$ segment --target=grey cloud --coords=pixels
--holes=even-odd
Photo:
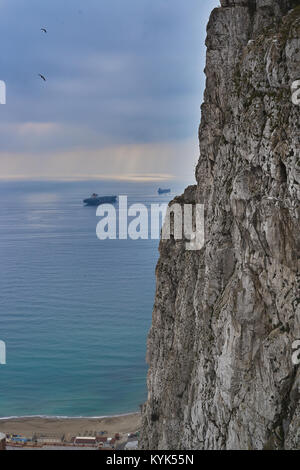
[[[218,0],[190,0],[186,2],[179,0],[87,0],[5,0],[0,3],[0,39],[2,46],[0,61],[1,78],[7,82],[7,105],[1,109],[0,124],[12,124],[10,131],[0,131],[2,150],[39,152],[43,148],[50,150],[71,149],[76,146],[101,148],[105,145],[183,140],[196,136],[198,122],[200,118],[200,105],[204,83],[203,71],[205,56],[204,40],[206,23],[210,10],[219,4]],[[14,131],[20,123],[56,123],[58,127],[52,134],[25,136]],[[38,72],[48,77],[46,84],[39,79]],[[42,34],[40,29],[43,25],[48,28],[48,34]]]

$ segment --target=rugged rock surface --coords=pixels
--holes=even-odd
[[[148,341],[148,359],[150,367],[148,377],[149,396],[144,408],[141,447],[147,449],[300,449],[300,368],[292,362],[292,342],[300,338],[300,238],[299,234],[300,160],[300,107],[291,101],[291,83],[300,78],[300,3],[288,0],[221,0],[221,6],[212,12],[207,31],[207,81],[199,135],[201,154],[196,172],[197,185],[188,188],[176,202],[205,203],[206,243],[201,251],[187,252],[183,241],[171,239],[160,243],[160,259],[157,266],[157,287],[152,326]]]

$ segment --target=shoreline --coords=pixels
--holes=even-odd
[[[35,434],[56,436],[67,435],[80,435],[104,432],[108,436],[112,436],[117,433],[124,434],[133,433],[139,430],[141,422],[141,414],[138,412],[120,415],[99,417],[52,417],[32,416],[5,418],[0,418],[0,432],[8,434],[16,434],[29,437]]]
[[[16,415],[4,417],[0,417],[0,423],[2,420],[6,421],[26,419],[38,419],[61,420],[66,420],[71,419],[69,420],[88,419],[86,420],[93,419],[91,420],[96,419],[100,420],[100,419],[124,417],[139,414],[141,413],[137,411],[133,412],[131,412],[119,414],[110,415],[88,416],[80,416],[82,415],[77,416],[55,415],[24,415],[16,416]]]

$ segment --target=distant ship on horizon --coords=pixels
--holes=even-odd
[[[98,206],[102,204],[113,204],[116,202],[117,198],[117,196],[99,196],[98,194],[94,193],[93,193],[90,198],[84,199],[83,201],[85,205],[92,206]]]
[[[171,192],[171,189],[165,189],[159,188],[158,190],[158,194],[167,194]]]

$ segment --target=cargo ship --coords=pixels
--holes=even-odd
[[[83,200],[84,204],[90,206],[98,206],[102,204],[114,204],[117,200],[117,196],[99,196],[98,194],[94,193],[88,198]]]
[[[171,189],[165,189],[159,188],[158,190],[158,194],[167,194],[171,192]]]

